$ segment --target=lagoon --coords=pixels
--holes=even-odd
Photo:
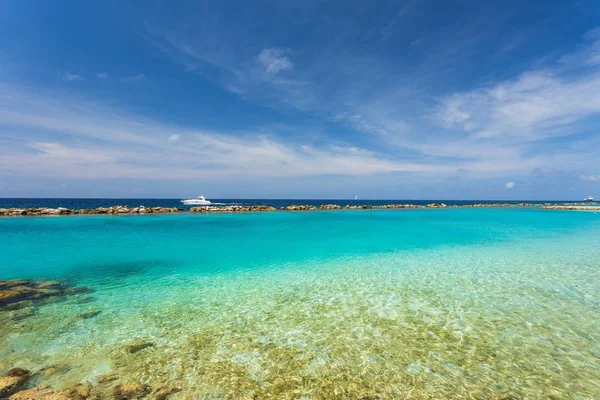
[[[58,279],[70,285],[91,287],[95,292],[70,296],[61,302],[32,306],[29,317],[15,320],[15,310],[0,310],[0,372],[16,366],[37,371],[54,364],[63,367],[36,380],[60,389],[82,381],[101,386],[102,377],[114,373],[119,381],[138,381],[155,388],[164,386],[181,389],[170,398],[541,398],[596,398],[600,392],[600,300],[600,215],[588,212],[551,211],[534,208],[447,209],[287,212],[228,215],[194,215],[27,217],[0,218],[0,279]],[[133,353],[125,349],[136,342],[153,344]]]

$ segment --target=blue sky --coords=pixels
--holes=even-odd
[[[581,199],[590,194],[600,198],[600,4],[596,1],[418,1],[215,1],[47,2],[21,0],[0,3],[0,197],[181,197],[203,194],[208,197],[307,198],[478,199]]]

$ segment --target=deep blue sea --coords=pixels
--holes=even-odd
[[[31,307],[28,318],[15,318],[16,311],[0,309],[0,372],[16,366],[36,371],[52,365],[64,366],[52,375],[39,374],[36,382],[60,387],[80,382],[97,384],[99,376],[115,372],[121,381],[137,380],[155,387],[164,385],[181,389],[172,399],[295,398],[299,399],[426,398],[486,399],[519,398],[596,399],[600,394],[600,213],[543,210],[535,208],[364,210],[199,215],[195,214],[0,218],[0,279],[26,278],[56,279],[93,288],[95,293],[75,295],[63,302]],[[116,204],[178,206],[178,200],[119,199],[91,200],[0,200],[0,206],[61,206],[80,209]],[[333,200],[220,200],[215,202],[283,206],[289,204],[353,203]],[[123,348],[141,341],[154,345],[132,355]],[[81,314],[100,311],[94,318],[82,319]]]
[[[190,208],[181,204],[181,199],[144,199],[138,198],[134,199],[120,198],[111,199],[107,198],[96,199],[88,198],[12,198],[0,198],[0,208],[9,208],[50,207],[54,208],[61,207],[76,209],[87,209],[99,207],[107,207],[117,205],[127,205],[133,207],[141,205],[149,207],[156,206]],[[544,203],[549,201],[507,201],[501,200],[497,201],[485,200],[386,200],[320,199],[216,199],[209,200],[216,205],[267,205],[279,208],[294,204],[311,205],[319,206],[324,204],[357,205],[415,204],[422,205],[433,203],[444,203],[448,205],[464,205],[480,203],[484,204],[499,203]],[[558,204],[563,201],[551,201]]]

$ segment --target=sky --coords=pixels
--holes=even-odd
[[[102,1],[0,1],[0,197],[149,197],[182,198],[203,194],[208,198],[313,198],[416,199],[581,200],[590,194],[600,198],[600,2],[594,1],[482,1],[478,0],[316,1]]]

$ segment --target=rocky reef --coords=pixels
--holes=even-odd
[[[542,207],[543,209],[554,210],[565,210],[586,211],[600,211],[600,205],[596,204],[592,205],[580,204],[572,204],[568,205],[564,204],[565,205],[546,205]]]
[[[460,208],[493,208],[516,207],[539,207],[547,209],[572,210],[582,209],[589,210],[593,207],[600,208],[599,203],[532,203],[522,202],[520,203],[480,203],[456,205],[447,205],[443,203],[432,203],[424,205],[418,204],[352,205],[324,204],[319,206],[296,204],[282,207],[278,209],[267,205],[256,205],[246,206],[238,205],[216,206],[203,206],[191,207],[188,211],[194,213],[231,213],[277,211],[303,211],[326,210],[366,210],[415,209]],[[100,207],[92,209],[46,208],[0,208],[0,216],[45,216],[68,215],[125,215],[164,214],[186,212],[184,208],[170,207],[147,207],[143,206],[133,207],[117,205],[109,207]]]
[[[57,281],[10,280],[0,280],[0,310],[16,310],[31,306],[59,301],[69,295],[81,293],[90,292],[90,288],[69,286]]]
[[[249,206],[229,205],[231,206],[204,206],[194,207],[190,208],[189,212],[200,213],[211,213],[215,212],[228,213],[249,212],[272,211],[276,211],[275,207],[265,205]]]
[[[56,215],[96,214],[115,214],[119,215],[128,214],[159,214],[179,212],[183,211],[183,209],[172,207],[144,207],[146,206],[133,207],[125,206],[100,207],[92,209],[70,209],[62,207],[54,208],[0,208],[0,216],[25,216]]]
[[[148,385],[135,381],[127,381],[119,382],[117,376],[113,379],[100,379],[96,385],[88,382],[80,383],[58,390],[46,385],[32,386],[41,372],[35,373],[19,368],[12,368],[4,376],[0,376],[0,399],[17,400],[93,400],[112,399],[116,400],[139,399],[166,400],[174,393],[178,392],[178,389],[164,386],[152,388]]]

